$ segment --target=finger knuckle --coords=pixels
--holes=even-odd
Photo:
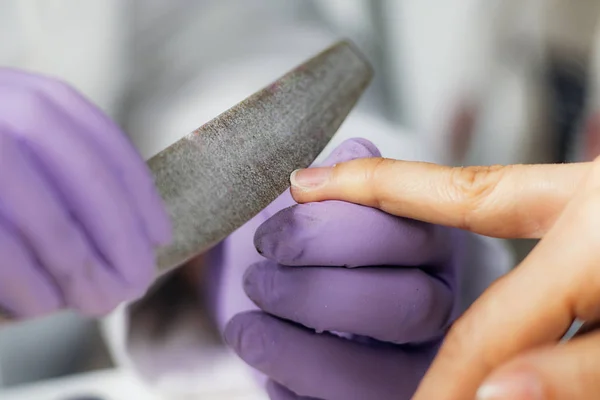
[[[387,173],[391,168],[395,162],[394,160],[380,157],[370,159],[367,164],[369,167],[364,170],[365,175],[363,180],[368,183],[367,191],[372,194],[372,198],[373,206],[377,208],[383,209],[387,208],[384,199],[388,196],[382,196],[381,191],[388,185],[389,185]]]
[[[448,195],[451,200],[464,205],[461,209],[463,210],[460,216],[459,228],[466,229],[470,229],[477,215],[477,210],[481,209],[492,195],[496,189],[504,174],[507,167],[499,165],[491,166],[480,166],[458,167],[450,169],[449,176],[449,191]]]

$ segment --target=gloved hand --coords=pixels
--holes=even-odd
[[[88,315],[98,315],[109,311],[119,303],[142,295],[154,276],[154,247],[169,241],[171,233],[170,223],[146,165],[119,128],[98,109],[67,85],[52,79],[11,69],[0,69],[0,255],[2,259],[0,270],[0,309],[15,319],[31,318],[65,308],[71,308]]]
[[[229,321],[224,331],[225,339],[244,361],[268,377],[267,389],[272,400],[315,398],[326,400],[379,399],[409,399],[426,370],[453,315],[458,291],[459,257],[461,253],[461,232],[395,217],[373,209],[341,202],[296,205],[287,192],[256,218],[235,233],[210,255],[209,264],[213,272],[220,270],[220,283],[213,286],[223,291],[214,305],[221,329]],[[343,142],[324,164],[329,165],[352,159],[379,155],[377,149],[365,140],[356,139]],[[238,288],[247,264],[252,264],[243,277],[244,290],[262,311],[242,312],[230,319],[237,312],[256,309]],[[262,256],[252,247],[251,236],[258,226],[255,243]]]

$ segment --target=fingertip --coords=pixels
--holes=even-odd
[[[268,318],[264,313],[252,311],[235,315],[226,325],[223,335],[226,344],[230,346],[245,362],[254,367],[259,367],[265,360],[265,355],[270,339],[268,331],[265,327],[265,318]]]
[[[3,264],[0,268],[0,308],[4,308],[18,319],[28,319],[43,316],[65,308],[65,296],[58,284],[29,250],[19,235],[10,224],[5,225],[3,220],[0,224],[0,253],[2,257]]]
[[[269,267],[268,262],[263,261],[254,264],[249,267],[244,274],[243,279],[243,289],[247,296],[256,304],[260,307],[262,300],[264,291],[263,286],[267,278],[268,272],[267,268]]]
[[[476,396],[477,400],[545,400],[544,388],[539,378],[535,372],[528,368],[521,368],[516,370],[512,369],[493,374],[477,389]]]
[[[302,258],[303,248],[302,243],[298,241],[298,228],[302,228],[303,222],[296,211],[299,206],[294,206],[280,211],[259,226],[255,233],[254,240],[254,244],[259,254],[266,258],[288,265],[297,261]],[[301,230],[305,235],[307,230]]]
[[[39,287],[35,289],[38,289],[35,301],[27,301],[19,304],[19,312],[16,314],[19,319],[25,320],[47,316],[55,312],[65,309],[65,303],[59,290],[54,288]]]
[[[130,286],[127,291],[126,298],[122,299],[122,301],[135,301],[140,299],[144,297],[148,291],[154,279],[155,274],[153,269],[151,273],[145,274],[145,277],[137,282],[136,284]]]
[[[70,301],[77,311],[84,315],[95,318],[105,316],[110,313],[122,303],[135,301],[141,299],[147,292],[155,278],[156,274],[154,255],[150,247],[144,242],[145,248],[130,255],[130,262],[122,264],[112,264],[99,254],[92,254],[86,266],[80,272],[77,277],[79,284],[73,286]]]
[[[294,199],[299,203],[314,202],[328,200],[341,200],[369,206],[373,205],[374,200],[379,194],[379,190],[395,183],[385,178],[392,176],[389,172],[394,167],[390,160],[372,157],[340,162],[331,167],[308,168],[294,171],[290,176],[291,192]],[[376,180],[380,180],[380,186]]]
[[[300,204],[306,203],[310,201],[310,193],[305,191],[300,188],[296,186],[295,176],[298,171],[294,171],[290,177],[290,192],[294,201]]]
[[[332,183],[332,176],[334,172],[334,165],[341,163],[345,163],[350,161],[368,158],[381,157],[380,151],[373,143],[366,139],[362,138],[352,138],[346,140],[335,149],[332,152],[320,166],[297,170],[292,172],[290,176],[291,189],[292,197],[299,202],[304,202],[322,200],[318,197],[323,195],[325,190],[329,188],[329,184]]]
[[[71,278],[71,283],[69,293],[68,302],[69,306],[80,314],[93,318],[99,318],[105,316],[111,312],[122,303],[134,299],[133,293],[138,291],[138,287],[127,282],[109,265],[100,257],[92,253],[89,259],[85,262],[83,268],[80,268]],[[62,283],[62,287],[69,285],[68,281]]]
[[[241,343],[241,336],[243,332],[245,326],[249,324],[252,320],[251,312],[245,312],[234,315],[227,323],[223,332],[223,338],[227,344],[235,350],[239,348]]]
[[[300,191],[314,191],[319,189],[326,185],[329,181],[333,172],[333,167],[317,167],[315,168],[299,169],[292,172],[290,176],[290,182],[293,190]]]
[[[272,231],[273,226],[272,217],[265,222],[259,226],[255,232],[253,242],[254,240],[254,246],[259,254],[264,257],[271,258],[269,257],[273,252],[271,248],[274,244],[270,238]]]
[[[115,265],[117,272],[122,278],[127,286],[131,289],[129,291],[132,295],[136,295],[146,290],[153,280],[156,274],[156,256],[152,246],[144,237],[140,237],[140,242],[136,248],[135,254],[131,254],[132,265]]]
[[[296,170],[290,176],[290,191],[293,199],[299,204],[303,204],[335,199],[342,200],[346,200],[338,193],[339,187],[332,178],[334,171],[334,167],[322,167],[318,168],[312,168]]]

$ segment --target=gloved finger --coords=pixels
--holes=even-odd
[[[281,318],[295,322],[320,332],[351,332],[357,335],[370,337],[381,341],[395,343],[409,343],[427,340],[439,336],[448,325],[453,305],[453,293],[446,284],[418,269],[372,268],[361,268],[354,270],[339,268],[319,268],[285,267],[269,260],[252,265],[247,271],[244,280],[244,289],[248,296],[263,311]]]
[[[432,349],[404,349],[391,345],[369,346],[327,334],[318,334],[280,320],[260,312],[250,312],[236,315],[228,325],[225,331],[225,340],[245,362],[300,396],[312,397],[330,400],[399,399],[408,399],[413,393],[433,354]]]
[[[266,386],[267,393],[269,396],[270,400],[318,400],[314,398],[302,397],[297,395],[288,389],[281,385],[269,379]]]
[[[241,228],[228,237],[226,241],[218,248],[216,248],[211,251],[215,256],[210,258],[209,263],[214,274],[215,278],[223,273],[221,266],[224,262],[234,265],[248,265],[247,260],[242,259],[250,254],[256,255],[257,259],[263,259],[256,252],[255,247],[249,239],[261,224],[266,221],[279,211],[287,208],[296,204],[292,198],[289,190],[280,196],[254,218],[248,222]],[[325,159],[322,165],[330,165],[347,160],[378,155],[378,151],[373,144],[366,140],[362,139],[350,139],[345,141],[333,150],[331,154]],[[236,252],[224,252],[230,254],[231,259],[224,261],[219,253],[223,253],[222,246],[227,246],[236,248]]]
[[[427,163],[373,158],[368,160],[356,160],[346,163],[341,163],[332,168],[314,168],[292,173],[292,195],[300,203],[330,200],[341,200],[377,208],[392,214],[437,224],[456,227],[489,236],[508,238],[540,238],[553,224],[575,192],[576,186],[584,177],[590,167],[589,163],[554,165],[514,165],[502,167],[469,167],[461,168],[441,166]]]
[[[72,119],[81,131],[86,133],[81,139],[86,140],[91,146],[106,162],[109,167],[113,169],[121,184],[122,191],[126,193],[132,207],[140,213],[142,222],[146,231],[154,245],[166,244],[171,238],[171,224],[162,201],[155,187],[149,168],[126,136],[118,126],[95,106],[69,86],[57,80],[46,77],[12,69],[0,69],[0,84],[11,86],[16,81],[28,88],[32,96],[40,95],[52,102]]]
[[[8,133],[19,138],[31,157],[55,188],[71,214],[81,225],[88,239],[90,247],[96,248],[109,265],[129,284],[136,290],[150,282],[154,274],[154,254],[152,246],[143,231],[136,211],[127,200],[116,177],[101,158],[78,133],[79,129],[51,103],[45,99],[10,88],[3,87],[12,101],[0,103],[0,123],[12,130]],[[43,131],[36,125],[41,120],[45,121]],[[14,116],[7,120],[8,115]]]
[[[544,348],[520,355],[495,371],[484,383],[478,391],[478,400],[516,400],[523,399],[546,400],[569,400],[573,399],[590,400],[600,399],[600,333],[596,332],[576,339],[561,345]]]
[[[355,267],[377,265],[427,266],[439,268],[450,257],[452,250],[449,229],[408,219],[402,219],[372,208],[339,201],[327,201],[327,202],[299,205],[282,210],[260,226],[255,235],[255,245],[261,254],[282,264],[292,266],[338,266]]]
[[[378,148],[371,142],[363,138],[351,138],[344,141],[338,146],[327,156],[323,162],[319,163],[319,167],[331,167],[338,163],[360,159],[374,157],[380,157],[381,154]]]
[[[264,259],[257,251],[252,240],[258,227],[277,212],[295,204],[288,189],[254,218],[233,233],[225,240],[211,250],[207,256],[206,262],[207,282],[211,282],[203,289],[212,314],[220,331],[224,329],[226,324],[234,315],[242,310],[256,309],[255,305],[251,302],[240,287],[246,267],[253,263]],[[336,148],[323,163],[330,165],[346,159],[377,154],[377,151],[370,142],[360,139],[351,139],[344,142]],[[233,286],[238,290],[222,290]]]
[[[0,254],[2,254],[2,265],[0,269],[0,308],[8,311],[11,316],[26,319],[44,315],[52,311],[60,309],[64,304],[61,293],[56,287],[52,280],[31,256],[29,251],[17,233],[6,225],[4,220],[0,224]]]
[[[119,276],[109,268],[87,241],[84,233],[63,207],[55,190],[37,169],[14,137],[0,129],[0,187],[5,188],[0,193],[0,214],[15,227],[35,254],[35,258],[61,288],[64,298],[69,305],[87,314],[95,314],[99,312],[98,305],[107,303],[102,298],[107,297],[93,288],[102,281],[97,279],[98,272],[93,271],[99,269],[106,272],[100,274],[104,277],[105,285],[121,300],[126,292],[119,280]],[[18,263],[4,267],[9,270],[21,268]],[[86,293],[81,293],[84,287]],[[45,273],[40,269],[39,274]]]

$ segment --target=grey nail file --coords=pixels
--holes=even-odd
[[[326,146],[356,103],[370,82],[373,74],[371,66],[351,43],[344,41],[336,44],[301,65],[272,84],[235,106],[150,159],[148,164],[154,175],[155,181],[173,222],[174,236],[172,244],[158,250],[158,269],[161,274],[179,266],[223,239],[256,215],[289,187],[289,175],[295,169],[308,167]]]

